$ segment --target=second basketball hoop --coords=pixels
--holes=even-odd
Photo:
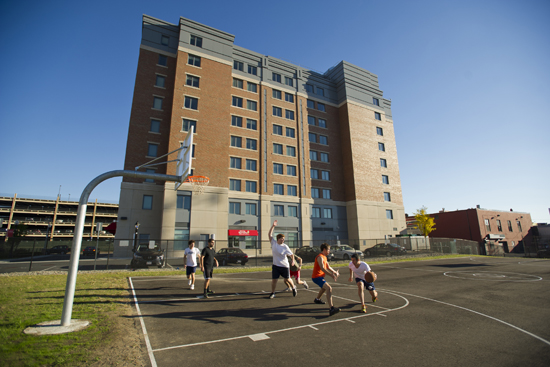
[[[205,176],[188,176],[185,182],[191,183],[193,187],[193,191],[198,195],[204,193],[205,187],[208,186],[209,182],[209,178]]]

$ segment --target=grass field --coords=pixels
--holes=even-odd
[[[67,274],[53,274],[10,276],[4,273],[0,278],[0,361],[3,366],[107,366],[115,365],[124,366],[137,366],[144,365],[144,351],[141,345],[140,335],[141,331],[132,315],[134,311],[128,284],[128,277],[141,276],[185,276],[184,271],[158,270],[132,272],[128,271],[110,272],[83,272],[78,274],[72,318],[91,321],[91,325],[85,329],[77,332],[57,335],[34,336],[23,333],[25,328],[39,323],[61,319]],[[217,268],[217,273],[270,271],[270,267],[255,268]],[[369,264],[400,261],[409,261],[459,257],[464,255],[451,255],[414,259],[375,261],[368,261]],[[347,266],[346,262],[331,265],[335,267]],[[303,268],[313,268],[311,264]]]

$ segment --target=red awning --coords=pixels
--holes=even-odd
[[[258,231],[256,230],[228,230],[228,235],[231,236],[258,236]]]
[[[108,226],[104,228],[104,230],[113,234],[114,235],[116,234],[117,224],[117,222],[113,222],[108,225]]]

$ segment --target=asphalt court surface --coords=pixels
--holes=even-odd
[[[337,283],[328,276],[327,281],[333,286],[334,304],[343,310],[337,315],[329,316],[327,305],[314,304],[313,300],[319,289],[310,279],[311,270],[302,270],[302,277],[310,286],[309,291],[299,286],[296,298],[289,292],[283,292],[285,286],[281,278],[278,283],[276,298],[268,299],[271,287],[271,272],[215,274],[210,287],[217,292],[208,299],[202,298],[203,278],[198,274],[194,292],[190,290],[185,275],[161,277],[132,277],[130,281],[152,366],[200,366],[251,365],[286,366],[322,364],[338,366],[360,364],[379,366],[450,366],[465,365],[502,366],[550,366],[550,261],[521,258],[464,257],[451,259],[373,264],[372,268],[379,275],[376,284],[380,299],[374,304],[366,292],[367,314],[361,314],[356,284],[348,281],[349,271],[346,265],[333,265],[341,274]]]

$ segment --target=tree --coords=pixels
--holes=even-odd
[[[417,210],[415,214],[415,218],[417,225],[417,227],[426,238],[430,233],[436,229],[435,226],[434,218],[430,216],[426,213],[427,209],[424,205],[423,207]]]
[[[14,252],[18,247],[21,242],[25,236],[26,235],[28,226],[26,225],[17,223],[13,228],[13,237],[8,239],[8,243],[10,243],[11,244],[8,257],[11,258]]]

